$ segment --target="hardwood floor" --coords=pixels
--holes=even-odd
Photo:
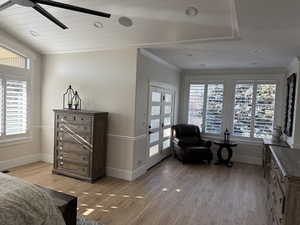
[[[87,217],[105,225],[262,225],[266,225],[265,188],[265,182],[262,176],[262,169],[257,166],[236,163],[231,169],[221,166],[209,165],[184,165],[173,159],[168,159],[136,181],[130,182],[108,177],[92,184],[61,176],[51,174],[52,165],[40,162],[12,169],[10,174],[36,184],[79,197],[78,214],[86,214]]]

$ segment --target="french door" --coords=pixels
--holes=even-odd
[[[150,86],[149,100],[148,139],[148,168],[149,168],[161,161],[164,158],[170,154],[171,138],[171,128],[173,124],[174,118],[174,92],[171,90],[154,86]]]

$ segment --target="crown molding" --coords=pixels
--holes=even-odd
[[[183,74],[186,75],[233,75],[245,74],[249,75],[254,74],[279,74],[286,75],[288,71],[287,68],[281,67],[277,67],[279,68],[234,68],[214,69],[187,69],[182,71]]]
[[[139,49],[140,54],[153,60],[160,64],[164,65],[173,70],[175,70],[175,71],[180,73],[181,71],[182,70],[178,67],[168,62],[156,55],[152,53],[145,49]]]

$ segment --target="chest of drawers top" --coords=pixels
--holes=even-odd
[[[87,110],[76,110],[60,109],[54,109],[53,111],[56,113],[64,113],[68,114],[83,115],[93,116],[98,115],[108,115],[108,112],[103,112]]]
[[[296,181],[300,181],[300,150],[298,149],[288,149],[283,147],[277,146],[271,146],[270,148],[273,156],[283,176],[291,179]]]

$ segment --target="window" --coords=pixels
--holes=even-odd
[[[27,60],[25,57],[18,54],[5,48],[0,46],[0,63],[1,65],[5,65],[13,67],[21,68],[25,69],[26,68]]]
[[[5,134],[8,135],[23,134],[27,132],[27,81],[7,80],[6,83],[6,97],[4,101],[5,103]]]
[[[29,87],[28,87],[30,76],[28,70],[26,66],[28,59],[22,56],[7,49],[0,47],[0,140],[4,140],[7,138],[12,138],[14,139],[28,134],[28,113],[29,109],[28,102],[28,93]]]
[[[276,84],[237,84],[235,88],[235,101],[234,108],[233,131],[234,136],[248,137],[263,138],[267,138],[271,137],[272,133],[275,114],[275,106]]]
[[[251,135],[251,124],[252,118],[253,96],[253,85],[251,84],[237,84],[235,90],[235,96],[234,113],[233,134],[236,136],[250,137]]]
[[[189,94],[189,108],[188,123],[193,124],[199,126],[200,130],[206,133],[215,134],[220,134],[222,130],[223,112],[223,100],[224,84],[191,84]]]

